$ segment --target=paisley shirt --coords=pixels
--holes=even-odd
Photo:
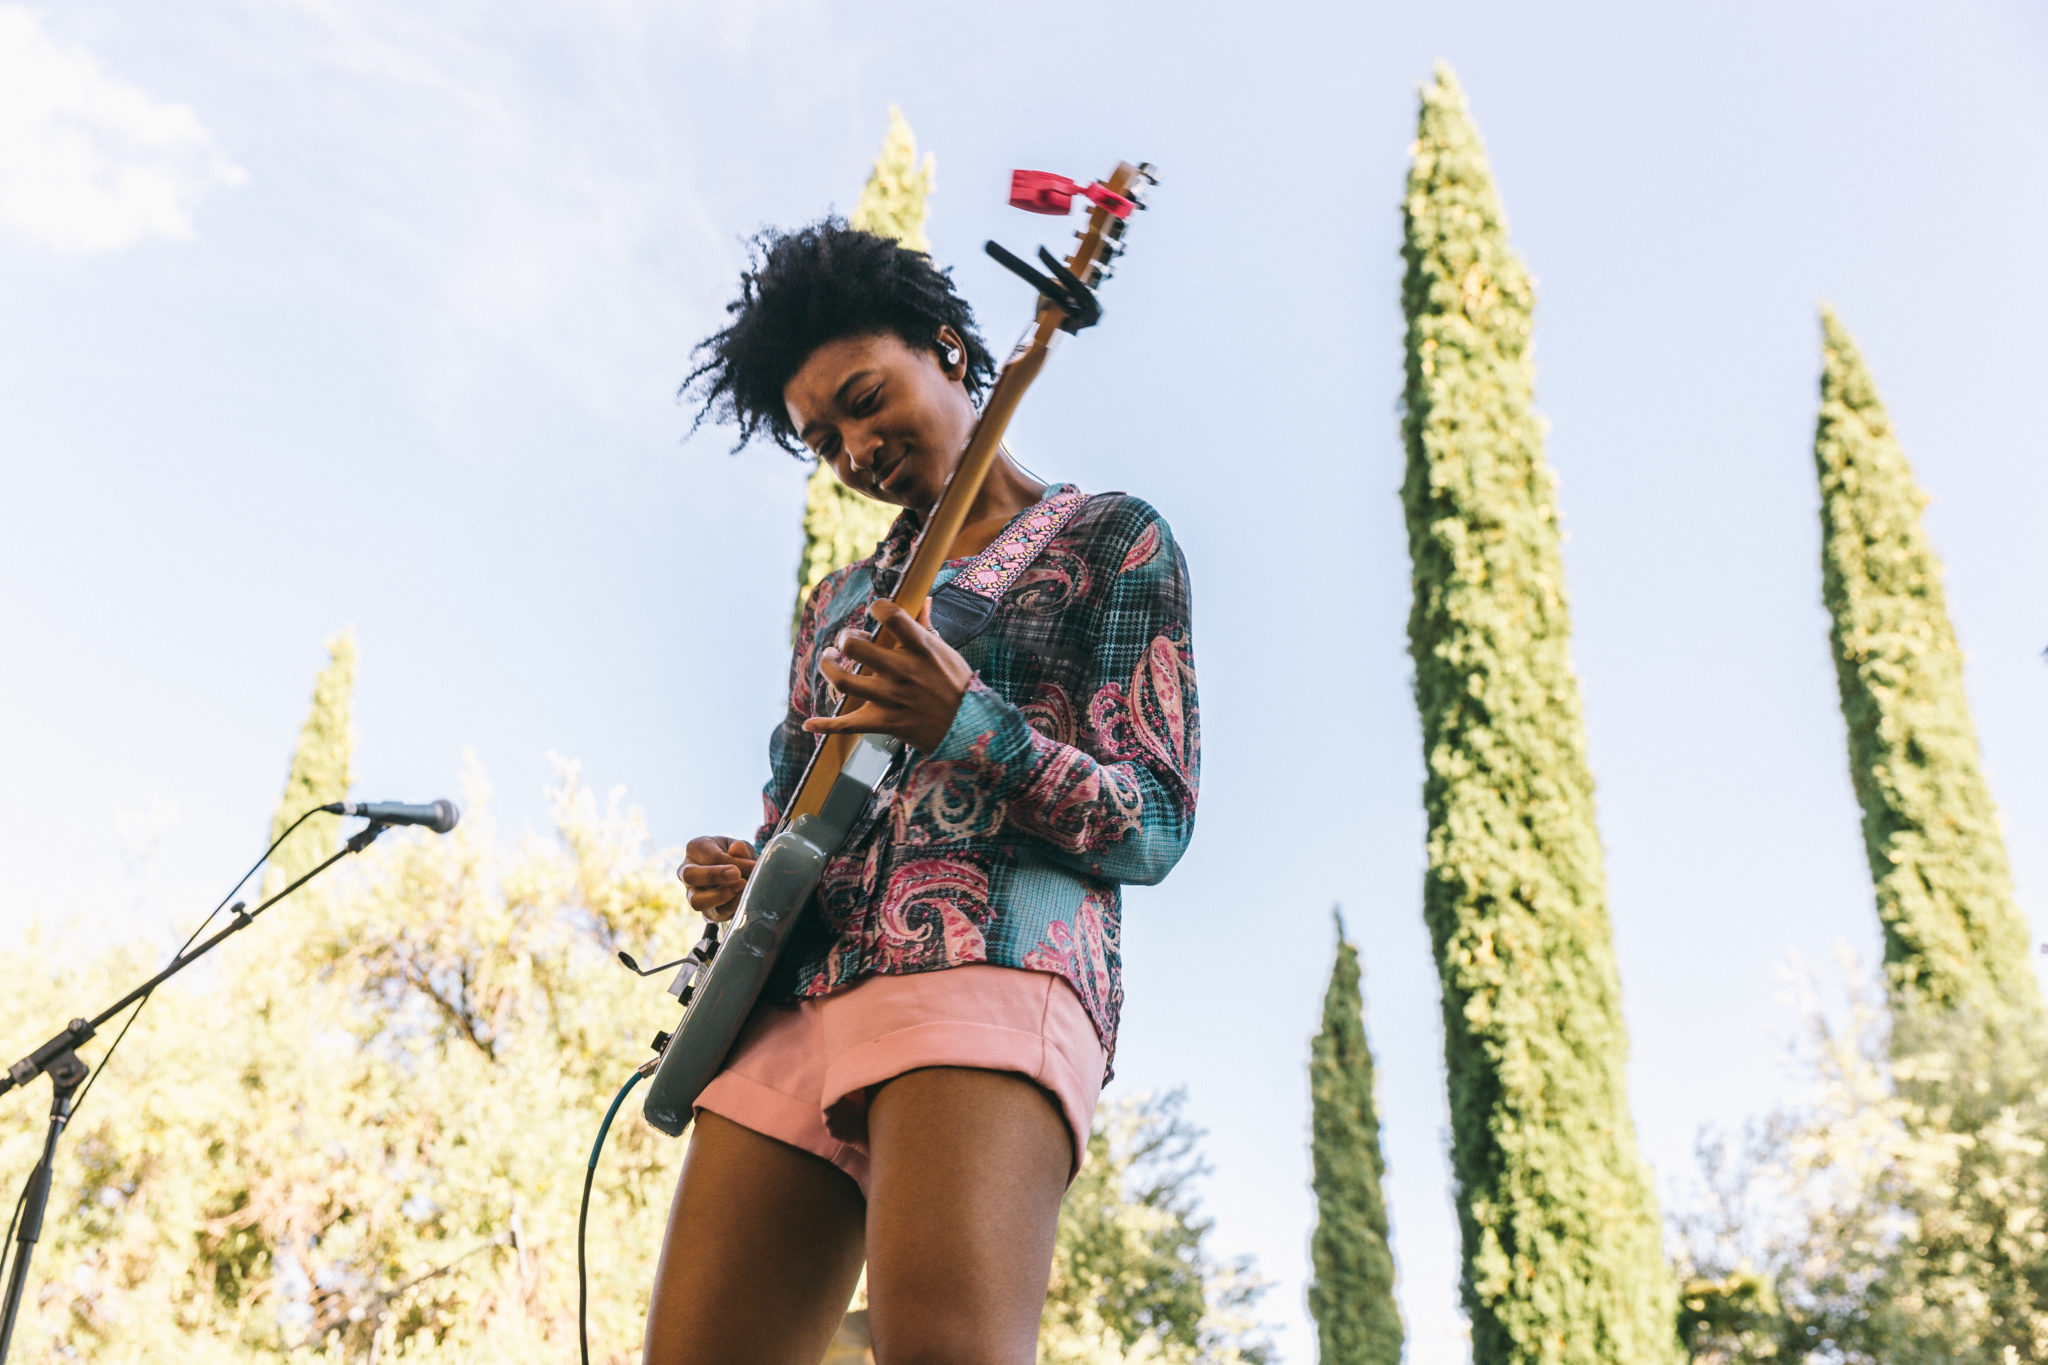
[[[1191,836],[1199,776],[1199,731],[1186,566],[1164,519],[1139,498],[1113,492],[1090,497],[1004,596],[987,628],[960,650],[976,674],[937,750],[908,751],[824,873],[814,905],[779,962],[770,997],[820,996],[872,974],[908,974],[980,962],[1050,972],[1070,981],[1112,1056],[1122,996],[1119,955],[1121,884],[1156,884],[1176,864]],[[757,846],[765,844],[800,781],[814,742],[801,722],[836,709],[837,698],[818,670],[818,656],[848,625],[867,626],[866,607],[895,587],[919,526],[918,513],[904,512],[874,554],[823,579],[804,607],[792,658],[789,711],[770,741],[771,771]],[[968,562],[949,563],[940,584]]]

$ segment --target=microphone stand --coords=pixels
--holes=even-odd
[[[0,1365],[6,1360],[26,1284],[30,1258],[39,1236],[50,1190],[58,1140],[70,1118],[78,1088],[90,1072],[74,1051],[95,1035],[99,1027],[228,938],[251,925],[255,917],[345,857],[363,851],[391,826],[374,820],[348,840],[342,849],[250,911],[238,903],[233,908],[233,922],[189,951],[180,952],[164,969],[91,1019],[77,1018],[36,1050],[8,1068],[0,1083],[0,1095],[29,1082],[41,1073],[51,1075],[53,1096],[43,1154],[24,1193],[15,1256],[5,1291],[4,1316],[0,1316]]]

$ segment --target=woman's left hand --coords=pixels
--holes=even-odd
[[[896,736],[924,753],[935,751],[945,736],[974,674],[968,662],[929,627],[929,605],[915,618],[884,598],[871,607],[879,626],[874,635],[849,628],[820,657],[820,671],[832,686],[859,704],[833,717],[813,717],[803,724],[813,734],[880,733]],[[845,661],[859,664],[863,672],[850,672]]]

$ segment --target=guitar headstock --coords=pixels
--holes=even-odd
[[[1110,277],[1115,259],[1125,251],[1124,238],[1135,211],[1144,209],[1146,193],[1158,181],[1149,163],[1120,162],[1107,180],[1094,186],[1076,188],[1091,200],[1087,223],[1076,234],[1078,243],[1067,262],[1068,269],[1092,288]],[[1099,190],[1100,194],[1089,194],[1088,190]]]
[[[1038,254],[1055,278],[1046,277],[992,241],[985,246],[989,255],[1038,288],[1042,297],[1041,319],[1049,309],[1059,313],[1058,328],[1072,332],[1094,324],[1102,313],[1092,291],[1111,275],[1114,260],[1125,251],[1124,239],[1132,213],[1145,207],[1145,194],[1158,181],[1151,164],[1120,162],[1107,180],[1084,185],[1054,173],[1013,171],[1010,204],[1035,213],[1066,215],[1077,195],[1090,201],[1087,223],[1076,233],[1078,244],[1063,263],[1041,248]]]

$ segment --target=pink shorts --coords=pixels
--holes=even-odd
[[[871,1088],[913,1070],[929,1067],[960,1067],[1018,1073],[1047,1090],[1062,1112],[1073,1140],[1075,1174],[1081,1166],[1105,1068],[1104,1050],[1077,995],[1063,978],[1031,970],[979,964],[908,975],[867,977],[845,990],[799,1002],[794,1008],[763,1005],[747,1023],[725,1067],[699,1095],[695,1107],[823,1158],[842,1169],[867,1192],[869,1161],[866,1114]]]

